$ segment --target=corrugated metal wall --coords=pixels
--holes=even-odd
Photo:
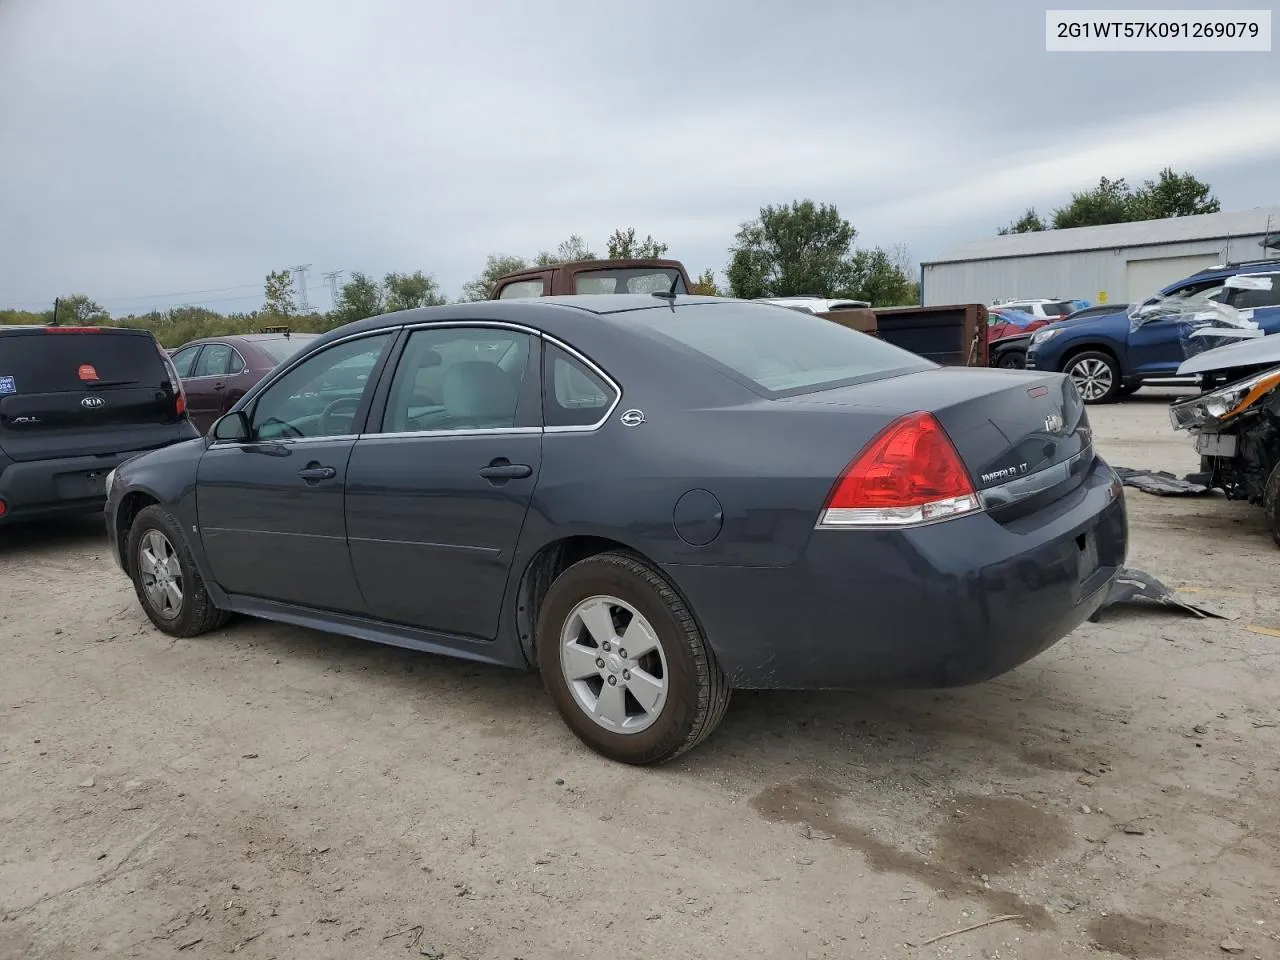
[[[1126,248],[954,263],[927,264],[923,269],[923,302],[925,306],[962,303],[983,303],[1012,298],[1077,298],[1096,303],[1105,290],[1108,302],[1123,302],[1148,296],[1155,290],[1127,290],[1128,261],[1203,255],[1214,257],[1214,261],[1258,259],[1266,253],[1259,245],[1261,234],[1248,237],[1231,238],[1229,246],[1226,240],[1204,240]],[[1166,283],[1174,282],[1181,277],[1172,277]]]

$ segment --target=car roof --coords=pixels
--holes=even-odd
[[[153,336],[150,331],[139,328],[93,325],[67,324],[0,324],[0,334],[7,333],[30,333],[56,329],[77,331],[78,330],[92,330],[98,333],[149,337]]]

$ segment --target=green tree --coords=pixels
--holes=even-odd
[[[487,258],[486,267],[479,276],[465,284],[462,289],[462,300],[467,302],[487,300],[491,295],[494,284],[502,276],[529,268],[529,262],[522,257],[504,254],[490,254]]]
[[[620,229],[615,230],[607,243],[607,255],[609,259],[643,259],[664,257],[668,251],[668,245],[655,240],[650,234],[642,240],[638,240],[634,226],[624,231]]]
[[[329,314],[330,319],[335,326],[378,315],[385,311],[382,285],[362,272],[352,272],[351,279],[341,287],[337,300]]]
[[[724,292],[720,288],[717,282],[715,273],[712,269],[708,268],[695,278],[692,283],[691,293],[704,296],[725,296]]]
[[[1029,207],[1020,218],[1011,222],[1009,226],[998,229],[998,235],[1018,234],[1030,232],[1039,232],[1048,228],[1033,207]]]
[[[266,276],[264,287],[264,310],[269,314],[279,317],[290,317],[297,313],[297,306],[295,301],[291,273],[286,270],[268,272]]]
[[[856,251],[853,256],[854,298],[868,301],[874,306],[904,305],[912,302],[912,281],[905,271],[885,250],[877,248]]]
[[[86,295],[77,293],[58,298],[57,306],[57,324],[62,325],[99,325],[108,324],[111,319],[110,314],[99,304]],[[49,320],[53,319],[52,307],[48,312]]]
[[[806,199],[786,205],[761,207],[758,219],[742,224],[730,249],[731,259],[727,271],[730,289],[735,297],[791,296],[809,294],[829,297],[850,295],[856,280],[852,250],[856,232],[852,225],[841,217],[836,207]]]
[[[435,279],[419,270],[412,274],[389,273],[384,277],[385,301],[384,308],[386,312],[390,312],[447,303],[445,299],[440,293],[438,285]]]
[[[1052,217],[1053,227],[1059,229],[1126,222],[1132,219],[1132,195],[1125,179],[1111,180],[1104,176],[1100,178],[1098,186],[1092,189],[1073,194],[1070,202],[1063,207],[1055,210]]]
[[[1171,167],[1161,171],[1157,180],[1148,180],[1131,196],[1131,219],[1138,220],[1156,219],[1205,214],[1220,212],[1221,207],[1217,198],[1212,195],[1210,186],[1189,173],[1175,174]]]
[[[573,233],[567,240],[561,242],[554,253],[545,251],[539,253],[534,261],[536,266],[545,266],[599,259],[597,255],[590,250],[588,244],[582,236]]]

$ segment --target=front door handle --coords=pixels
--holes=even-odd
[[[501,480],[527,478],[532,474],[532,466],[525,464],[513,464],[501,457],[480,470],[479,476],[491,480]]]
[[[336,475],[336,469],[329,466],[323,466],[313,462],[303,469],[298,472],[298,476],[305,481],[310,483],[324,480],[333,479]]]
[[[220,381],[213,384],[213,388],[216,392],[225,389],[225,383]]]

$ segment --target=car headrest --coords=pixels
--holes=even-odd
[[[517,405],[517,388],[512,378],[494,363],[483,361],[464,361],[452,365],[445,375],[442,386],[442,404],[450,417],[463,420],[512,419]]]

